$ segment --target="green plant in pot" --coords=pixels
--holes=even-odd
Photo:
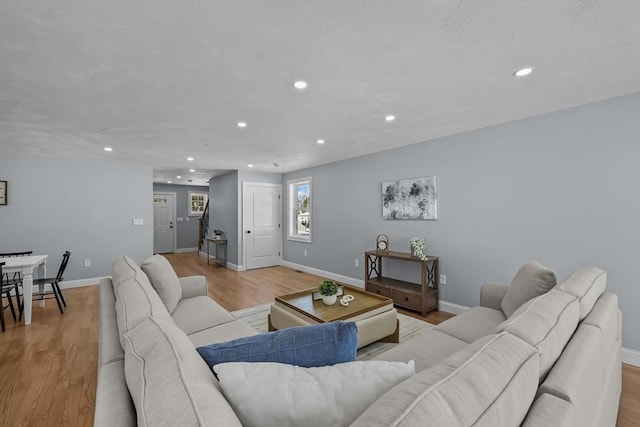
[[[318,290],[322,297],[323,303],[326,305],[334,305],[337,300],[338,287],[334,281],[330,280],[324,280],[319,286]]]

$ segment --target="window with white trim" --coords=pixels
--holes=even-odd
[[[297,179],[288,181],[288,205],[289,209],[288,228],[288,240],[306,242],[311,243],[311,223],[312,219],[311,208],[311,177]]]

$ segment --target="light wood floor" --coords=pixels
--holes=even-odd
[[[27,327],[8,321],[7,331],[0,335],[0,426],[92,426],[95,400],[98,328],[98,287],[92,286],[64,291],[69,306],[64,315],[60,315],[55,304],[50,302],[43,310],[34,303],[33,324]],[[193,253],[168,255],[179,276],[184,276],[201,274],[207,276],[210,296],[230,311],[271,302],[276,295],[316,286],[319,281],[319,277],[281,267],[270,268],[238,273],[228,269],[207,265],[206,260]],[[623,389],[617,427],[640,426],[640,369],[623,364]],[[446,312],[429,313],[426,320],[432,323],[438,323],[451,316]],[[416,313],[403,311],[403,313],[420,319]],[[11,316],[7,310],[5,319]]]

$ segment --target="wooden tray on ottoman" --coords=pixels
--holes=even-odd
[[[386,342],[399,342],[399,323],[397,319],[397,312],[393,307],[393,302],[390,298],[368,292],[362,289],[347,285],[339,285],[344,287],[344,294],[356,297],[347,307],[340,305],[339,300],[334,306],[327,306],[320,300],[313,300],[312,294],[318,289],[313,288],[277,297],[271,307],[271,313],[268,317],[268,326],[271,331],[288,327],[309,325],[341,320],[346,321],[354,321],[358,325],[360,334],[361,329],[369,335],[374,334],[374,340],[382,340]],[[375,331],[377,327],[383,335],[377,336]],[[367,343],[373,342],[370,338]]]

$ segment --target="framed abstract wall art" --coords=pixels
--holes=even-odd
[[[437,202],[436,179],[435,175],[430,177],[414,178],[385,182],[382,183],[382,209],[383,219],[388,220],[433,220],[437,219]]]

